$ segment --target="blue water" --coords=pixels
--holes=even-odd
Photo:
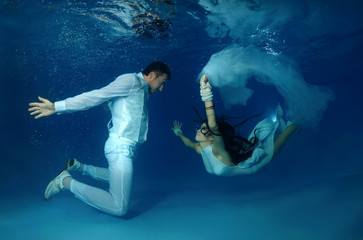
[[[28,239],[285,239],[362,239],[363,212],[362,115],[363,21],[363,4],[353,0],[343,1],[180,1],[173,5],[160,1],[132,1],[138,6],[132,7],[124,1],[85,2],[77,1],[0,1],[0,33],[1,125],[0,240]],[[173,120],[183,121],[183,133],[193,139],[197,117],[192,108],[193,104],[203,113],[197,78],[212,56],[233,45],[252,46],[269,59],[278,61],[282,56],[294,65],[291,69],[303,77],[303,83],[326,90],[331,96],[326,107],[313,114],[319,115],[312,124],[303,127],[291,137],[280,153],[266,166],[255,174],[227,178],[210,175],[205,170],[200,157],[190,150],[185,148],[171,130]],[[164,61],[171,67],[172,77],[162,92],[150,97],[149,114],[150,119],[148,141],[142,145],[134,164],[134,177],[131,209],[125,218],[116,218],[99,212],[75,198],[68,192],[62,192],[49,202],[42,199],[45,186],[59,171],[67,159],[74,157],[85,163],[107,167],[103,152],[110,115],[104,105],[87,111],[35,120],[27,113],[28,104],[40,96],[56,101],[104,86],[123,73],[137,72],[154,60]],[[276,82],[264,83],[252,77],[246,85],[255,92],[244,104],[225,105],[237,93],[226,95],[216,86],[215,99],[217,113],[235,116],[246,116],[259,113],[268,118],[278,103],[288,110],[292,92],[299,93],[303,90],[294,86],[284,92],[276,88]],[[156,31],[146,35],[138,35],[131,22],[131,18],[146,11],[156,13],[163,19],[169,19],[173,24],[164,32]],[[103,188],[108,186],[75,173],[75,178]],[[310,109],[316,108],[307,94],[300,98],[301,105]],[[251,120],[239,130],[246,136],[257,120]],[[232,84],[237,84],[242,80],[237,77]],[[256,59],[258,55],[249,55],[250,59]],[[257,65],[259,73],[265,71]]]

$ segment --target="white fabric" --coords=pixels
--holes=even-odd
[[[73,179],[69,190],[86,203],[100,210],[113,215],[122,216],[127,212],[129,204],[132,181],[134,156],[137,146],[146,140],[148,129],[148,119],[147,106],[149,94],[149,86],[143,78],[142,73],[138,74],[126,74],[120,76],[106,87],[81,94],[77,96],[61,101],[55,103],[56,112],[59,114],[85,110],[98,105],[106,101],[110,101],[109,105],[112,115],[112,119],[108,125],[109,131],[109,137],[105,145],[105,155],[108,161],[109,167],[108,169],[85,165],[84,173],[91,175],[95,179],[109,181],[109,191],[90,186]]]
[[[83,168],[82,174],[84,175],[88,175],[97,180],[100,180],[108,182],[109,180],[109,174],[110,176],[109,169],[107,168],[98,167],[91,165],[83,164],[84,167]]]
[[[206,84],[207,83],[203,83],[200,87],[200,94],[203,102],[210,101],[214,100],[213,99],[213,94],[211,90],[212,88],[211,86]]]
[[[135,143],[142,143],[147,140],[148,124],[148,119],[147,106],[149,95],[148,91],[149,87],[141,73],[137,74],[133,73],[134,74],[125,74],[118,77],[111,83],[105,87],[78,95],[74,97],[61,101],[55,102],[55,109],[58,114],[67,113],[71,113],[77,111],[85,110],[103,103],[110,100],[109,106],[111,110],[112,118],[109,125],[109,131],[119,136],[132,141]]]
[[[256,132],[256,135],[259,139],[259,143],[253,152],[251,157],[235,166],[228,166],[223,163],[216,158],[213,153],[212,148],[212,144],[202,150],[201,155],[207,172],[213,174],[220,176],[232,176],[246,174],[250,174],[255,172],[265,165],[270,162],[273,155],[274,149],[274,140],[276,131],[279,125],[283,125],[283,129],[278,130],[283,130],[286,126],[281,118],[282,114],[281,106],[277,106],[276,115],[277,121],[272,121],[271,119],[267,118],[259,122],[252,131],[248,138],[251,139]]]
[[[136,147],[110,137],[105,144],[105,154],[109,164],[109,169],[104,169],[86,165],[84,171],[96,179],[101,180],[105,180],[109,182],[109,191],[107,191],[87,185],[73,179],[71,182],[70,191],[75,194],[76,197],[88,204],[100,210],[112,215],[121,216],[127,212],[130,200],[130,195],[132,183],[133,167],[133,160]]]
[[[63,101],[55,102],[55,106],[57,114],[64,113],[69,113],[78,111],[82,110],[86,110],[90,108],[98,105],[112,98],[123,97],[127,97],[133,92],[137,91],[141,86],[141,82],[136,82],[135,74],[125,74],[118,77],[112,82],[108,85],[100,89],[95,90],[84,93],[71,98],[67,98],[67,99]]]

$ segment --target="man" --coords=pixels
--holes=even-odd
[[[106,87],[77,95],[77,96],[53,103],[46,99],[39,97],[40,102],[30,103],[31,108],[29,108],[30,114],[35,115],[35,119],[55,114],[70,113],[91,108],[109,100],[109,107],[111,111],[112,118],[108,125],[109,131],[109,137],[105,145],[105,155],[108,161],[109,169],[101,168],[89,165],[83,164],[73,159],[67,162],[64,170],[49,183],[44,194],[44,198],[48,199],[62,190],[69,190],[86,203],[100,210],[112,215],[121,216],[127,213],[129,203],[133,171],[133,161],[137,147],[146,140],[148,128],[148,117],[147,106],[149,93],[153,94],[162,90],[166,81],[170,79],[170,72],[168,66],[161,62],[153,62],[140,73],[125,74],[118,77]],[[104,190],[87,185],[76,180],[69,174],[69,170],[78,170],[99,180],[104,180],[109,182],[109,191]]]

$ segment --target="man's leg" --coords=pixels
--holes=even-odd
[[[109,179],[109,169],[107,168],[96,167],[96,166],[84,164],[80,162],[76,159],[71,159],[66,162],[66,164],[65,169],[69,171],[81,171],[83,175],[88,175],[97,180],[107,181],[108,183]]]
[[[70,187],[71,192],[77,197],[86,203],[100,210],[113,215],[120,216],[124,215],[127,212],[130,198],[131,187],[132,183],[133,167],[133,162],[132,158],[125,157],[119,153],[114,153],[106,155],[109,161],[109,192],[103,190],[95,187],[90,186],[80,182],[73,179],[71,180]]]
[[[105,168],[98,167],[91,165],[82,164],[83,166],[83,168],[82,173],[88,175],[97,180],[108,181],[109,181],[110,172],[109,169]]]

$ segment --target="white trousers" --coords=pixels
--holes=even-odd
[[[102,211],[112,215],[121,216],[127,213],[129,205],[133,171],[133,161],[136,149],[136,146],[124,141],[111,137],[106,141],[105,148],[105,155],[108,161],[109,168],[102,168],[89,165],[84,165],[83,173],[89,175],[98,180],[109,181],[109,191],[108,191],[85,184],[73,179],[70,186],[70,191],[75,194],[76,197],[88,204]]]

